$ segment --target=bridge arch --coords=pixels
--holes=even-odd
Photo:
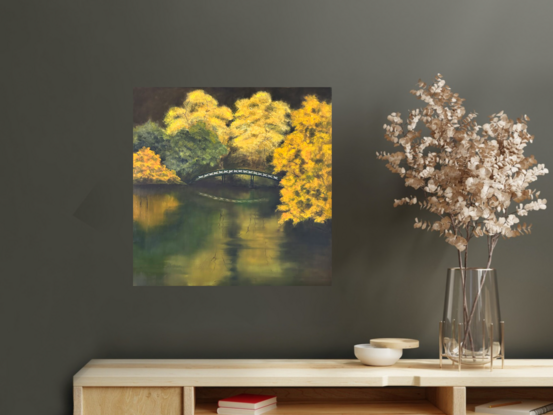
[[[222,169],[203,174],[196,177],[191,181],[194,182],[204,179],[212,177],[220,176],[233,175],[247,175],[251,176],[253,182],[253,177],[261,177],[265,178],[279,182],[281,178],[279,176],[267,173],[249,169]]]

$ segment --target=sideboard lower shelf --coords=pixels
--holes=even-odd
[[[460,372],[447,361],[440,370],[438,360],[400,360],[395,366],[383,368],[362,366],[357,360],[92,360],[74,376],[74,415],[175,415],[216,414],[217,400],[243,392],[276,394],[279,408],[268,413],[276,415],[307,414],[431,414],[464,415],[471,412],[476,404],[504,397],[515,398],[553,399],[553,360],[507,360],[504,369],[463,368]]]
[[[414,402],[400,403],[390,402],[378,403],[340,402],[336,403],[331,401],[318,403],[309,402],[303,403],[282,403],[274,410],[269,412],[272,415],[287,415],[310,414],[328,415],[345,414],[386,414],[390,415],[397,414],[436,415],[444,414],[442,411],[428,401],[422,402]],[[195,413],[200,415],[217,414],[217,404],[197,404]]]

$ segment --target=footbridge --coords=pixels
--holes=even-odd
[[[222,176],[223,181],[225,181],[225,177],[229,175],[248,175],[251,177],[250,182],[250,186],[253,187],[254,183],[254,179],[256,176],[280,182],[281,178],[279,176],[268,173],[258,171],[249,169],[222,169],[200,175],[194,178],[191,182],[196,182],[200,180],[206,179],[211,177]]]

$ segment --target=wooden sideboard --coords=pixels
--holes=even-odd
[[[513,398],[553,399],[553,360],[505,360],[505,368],[488,369],[465,367],[460,371],[448,361],[441,370],[438,360],[401,360],[392,367],[368,367],[355,360],[92,360],[74,376],[74,415],[173,415],[216,414],[218,399],[245,392],[278,395],[278,408],[268,414],[281,415],[304,414],[334,415],[375,414],[460,415],[471,414],[475,405],[496,399]]]

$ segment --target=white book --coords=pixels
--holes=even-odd
[[[503,415],[541,415],[551,411],[553,411],[553,402],[549,401],[537,400],[515,399],[504,399],[487,403],[483,405],[476,406],[475,412],[480,413]]]
[[[217,413],[221,415],[259,415],[272,410],[276,408],[276,403],[274,403],[258,409],[246,409],[234,408],[218,407]]]

